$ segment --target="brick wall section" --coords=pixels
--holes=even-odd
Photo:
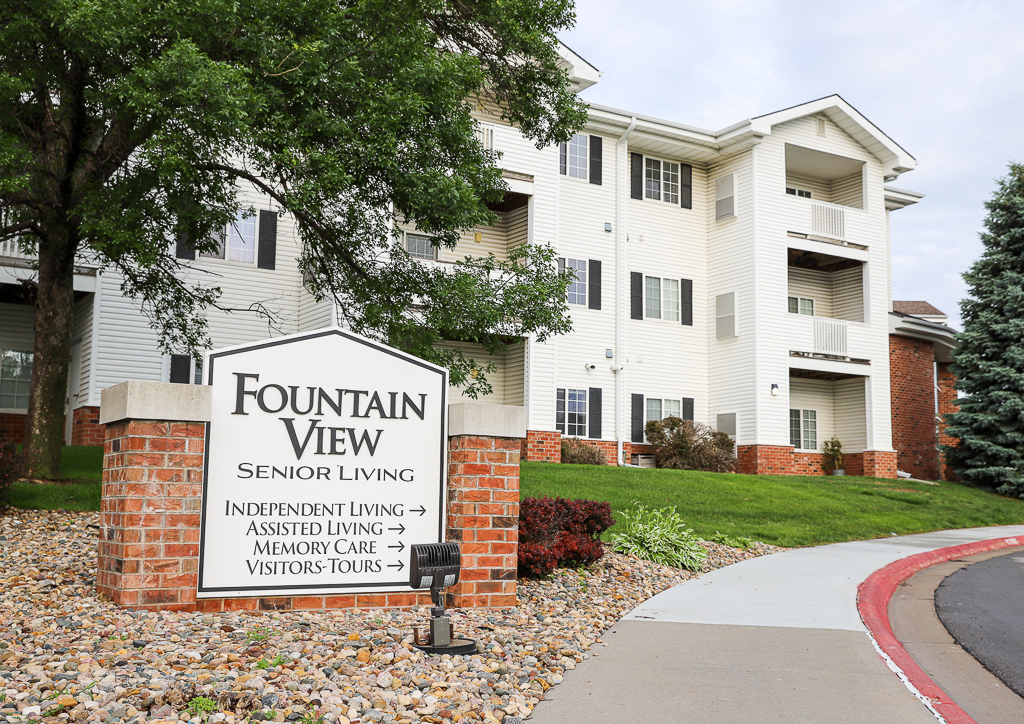
[[[894,451],[865,451],[863,454],[863,475],[869,477],[888,478],[893,479],[897,478],[897,453]]]
[[[938,434],[938,440],[941,445],[957,446],[958,438],[945,434],[946,425],[945,415],[956,411],[956,404],[957,396],[955,375],[951,371],[949,363],[938,364],[939,409]],[[942,480],[959,480],[955,472],[942,455],[941,460],[941,466]]]
[[[737,447],[737,459],[736,472],[743,474],[770,475],[793,474],[794,466],[794,448],[790,446],[746,445]]]
[[[78,408],[73,411],[71,444],[77,446],[103,446],[106,432],[105,427],[99,423],[100,407],[84,406]]]
[[[561,450],[560,445],[561,433],[557,431],[544,431],[528,430],[526,438],[521,441],[521,456],[522,460],[561,463]]]
[[[27,422],[27,415],[18,413],[0,413],[0,445],[9,444],[18,444],[24,441]]]
[[[462,557],[462,570],[459,583],[445,593],[453,607],[511,607],[516,605],[516,588],[519,500],[519,467],[521,440],[515,439],[469,436],[453,436],[449,441],[448,509],[447,540],[460,541]]]
[[[97,591],[122,607],[203,612],[315,610],[342,608],[412,607],[431,603],[429,592],[196,599],[205,424],[149,421],[126,421],[106,426]],[[516,606],[520,440],[465,436],[451,438],[448,539],[462,541],[462,581],[446,593],[450,606]]]
[[[934,350],[932,342],[895,335],[889,335],[890,355],[891,403],[893,445],[897,452],[899,469],[909,472],[916,478],[935,481],[939,477],[935,407]]]
[[[793,474],[800,475],[822,475],[831,474],[831,472],[826,472],[824,466],[824,453],[814,453],[794,452],[794,463]],[[863,453],[844,453],[842,465],[846,475],[855,476],[863,476]]]

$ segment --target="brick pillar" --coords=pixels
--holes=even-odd
[[[933,367],[935,356],[934,344],[930,342],[894,334],[889,336],[890,354],[891,404],[893,446],[898,453],[898,469],[911,473],[916,479],[933,480],[939,478],[934,393],[934,374]]]
[[[460,542],[462,557],[462,571],[459,584],[448,592],[449,603],[456,607],[510,607],[516,605],[516,587],[519,499],[519,464],[523,439],[527,437],[524,408],[495,405],[463,403],[449,406],[449,461],[447,539]]]
[[[893,479],[897,478],[897,452],[893,451],[864,451],[863,456],[863,475],[869,477],[888,478]]]
[[[107,425],[104,452],[97,589],[120,606],[157,607],[163,610],[191,610],[195,607],[198,572],[199,533],[205,423],[149,420],[127,420]]]
[[[795,473],[795,461],[794,448],[790,446],[750,445],[737,446],[737,457],[736,472],[744,474],[763,475],[787,475]]]

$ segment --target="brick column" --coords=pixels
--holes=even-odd
[[[330,595],[196,599],[206,422],[210,411],[209,387],[132,381],[104,390],[100,420],[106,425],[97,590],[120,606],[155,610],[220,611],[228,610],[273,611],[415,606],[430,604],[429,592],[395,592]],[[450,458],[448,527],[447,538],[462,543],[462,581],[447,592],[450,606],[516,606],[517,531],[519,491],[519,452],[525,432],[525,408],[459,403],[449,407]]]
[[[869,477],[888,478],[893,479],[897,478],[897,452],[893,451],[864,451],[863,456],[863,475]]]
[[[938,441],[940,445],[957,446],[959,439],[946,433],[946,426],[945,415],[957,411],[957,403],[956,376],[951,372],[951,363],[939,363],[938,368],[938,377],[937,382],[939,389],[938,393],[939,403],[937,426],[938,430]],[[947,460],[945,454],[941,453],[941,465],[940,469],[941,479],[948,480],[959,480],[954,470]]]
[[[752,445],[737,446],[737,456],[736,473],[759,475],[789,475],[795,473],[795,465],[794,448],[790,446]]]
[[[449,462],[447,536],[449,540],[461,542],[462,570],[459,584],[449,591],[448,602],[455,607],[510,607],[516,605],[519,496],[519,463],[525,430],[525,408],[463,403],[449,406]]]

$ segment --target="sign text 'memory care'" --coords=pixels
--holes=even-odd
[[[407,548],[411,543],[439,542],[443,537],[446,448],[445,430],[447,371],[338,328],[218,351],[209,355],[206,368],[213,391],[213,411],[207,434],[199,587],[199,597],[248,596],[407,590]]]

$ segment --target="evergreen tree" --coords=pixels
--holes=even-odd
[[[982,256],[963,277],[969,286],[969,297],[961,302],[964,331],[959,335],[953,366],[958,389],[967,395],[958,400],[958,411],[947,415],[948,433],[959,438],[959,446],[946,448],[947,455],[964,482],[972,485],[997,488],[1000,493],[1024,498],[1024,165],[1010,164],[1008,176],[999,181],[997,190],[986,206],[988,212],[981,237],[985,250]]]

